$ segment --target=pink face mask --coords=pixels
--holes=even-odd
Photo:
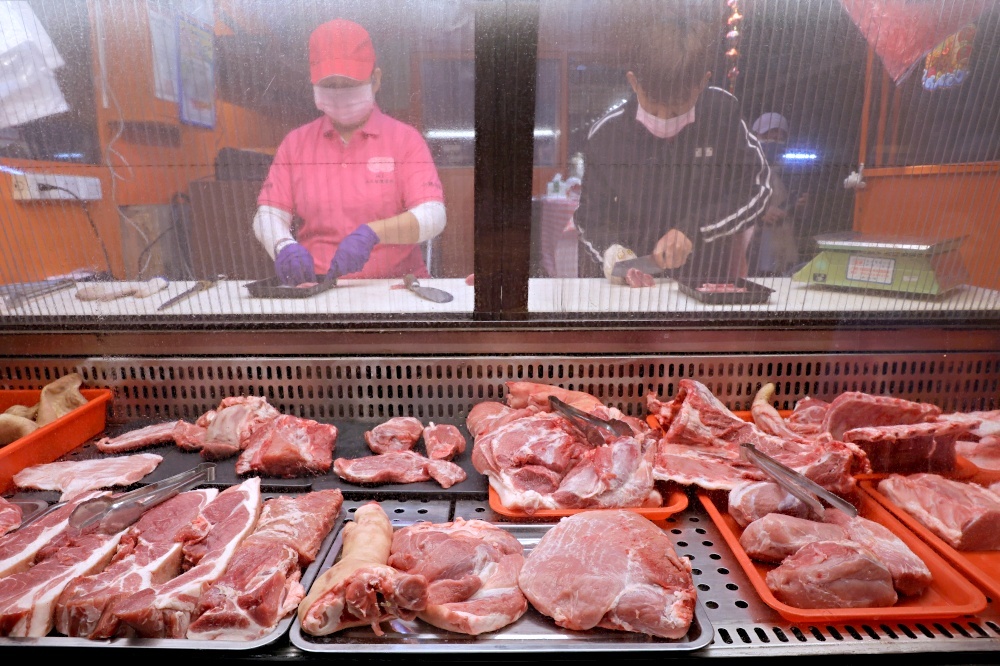
[[[314,98],[316,107],[331,119],[335,124],[347,127],[355,126],[366,120],[374,106],[374,96],[372,84],[369,83],[347,88],[330,88],[314,86]]]
[[[659,138],[664,139],[672,138],[678,134],[687,126],[695,121],[695,108],[693,105],[690,110],[680,116],[664,119],[653,115],[647,112],[639,104],[637,112],[636,120],[642,124],[650,133]]]

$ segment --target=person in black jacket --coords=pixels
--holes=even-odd
[[[759,142],[741,118],[737,100],[728,92],[708,85],[712,75],[708,67],[714,59],[724,23],[716,10],[703,11],[709,3],[681,4],[670,10],[660,3],[653,17],[643,17],[632,25],[627,36],[630,43],[626,77],[635,95],[593,124],[584,153],[585,167],[580,204],[573,218],[581,237],[580,272],[581,277],[610,276],[616,261],[652,253],[659,267],[673,270],[673,275],[702,279],[729,279],[746,276],[745,252],[754,223],[766,209],[771,192],[769,167]]]

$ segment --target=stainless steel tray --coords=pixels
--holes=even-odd
[[[292,622],[294,613],[282,619],[271,632],[260,638],[252,641],[126,638],[93,640],[85,638],[63,636],[54,631],[44,638],[0,637],[0,647],[9,646],[33,646],[99,648],[145,648],[168,649],[248,651],[272,644],[287,633]],[[340,530],[345,521],[343,517],[346,509],[342,508],[341,513],[330,532],[322,543],[316,560],[303,571],[301,582],[307,590],[321,569],[324,556],[338,538]],[[275,494],[264,494],[265,498],[272,498]]]
[[[695,616],[687,636],[679,640],[669,640],[633,633],[601,629],[574,631],[559,627],[549,618],[531,608],[517,621],[495,632],[473,636],[441,630],[419,620],[409,621],[395,620],[383,624],[384,636],[378,636],[368,627],[348,629],[329,636],[318,637],[303,633],[296,617],[289,634],[292,644],[304,651],[318,653],[464,653],[501,652],[505,654],[520,652],[599,652],[603,651],[688,652],[705,647],[712,641],[714,633],[705,608],[700,600],[696,604]],[[497,524],[518,538],[528,553],[555,523],[547,524]],[[342,540],[339,534],[323,563],[322,571],[335,563],[340,554]]]

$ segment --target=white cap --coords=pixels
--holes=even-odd
[[[753,133],[758,135],[763,134],[772,129],[778,129],[783,131],[788,135],[788,122],[782,115],[776,112],[769,112],[763,114],[755,120],[751,128]]]

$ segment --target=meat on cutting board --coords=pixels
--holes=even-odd
[[[809,518],[811,511],[809,506],[786,491],[773,481],[754,481],[741,484],[733,488],[728,494],[728,513],[741,527],[745,527],[751,523],[771,513],[793,516],[799,518]]]
[[[74,579],[61,593],[55,606],[54,621],[56,630],[64,635],[94,639],[110,638],[120,634],[121,624],[110,609],[117,600],[146,588],[163,583],[179,574],[181,570],[183,541],[177,538],[179,533],[198,518],[204,507],[219,494],[217,489],[203,489],[182,493],[150,509],[124,534],[109,565],[100,572]]]
[[[766,584],[778,600],[792,607],[815,609],[877,607],[893,606],[898,600],[890,572],[869,550],[851,541],[817,541],[804,546],[765,576]]]
[[[428,457],[438,460],[451,460],[466,449],[466,441],[464,436],[456,426],[449,424],[437,424],[430,422],[429,426],[423,429],[423,438]]]
[[[280,415],[258,426],[247,439],[234,468],[239,475],[254,472],[273,477],[296,477],[327,473],[330,468],[338,431],[335,426],[289,415]]]
[[[186,542],[182,551],[187,571],[159,585],[154,585],[117,601],[112,607],[112,612],[138,636],[148,638],[184,638],[197,608],[197,604],[203,592],[223,574],[237,548],[255,526],[261,510],[260,478],[254,477],[223,491],[203,510],[199,519],[177,535]]]
[[[523,547],[511,534],[485,521],[456,518],[454,522],[439,524],[423,522],[400,529],[393,536],[388,565],[406,573],[423,576],[428,581],[426,609],[418,612],[418,617],[436,627],[460,633],[474,635],[497,630],[514,622],[526,612],[528,604],[518,585],[518,576],[524,562]]]
[[[21,507],[5,499],[0,498],[0,537],[18,528],[22,521],[22,511]]]
[[[842,541],[847,539],[846,530],[836,525],[780,514],[769,514],[747,525],[740,538],[740,544],[751,558],[759,561],[779,563],[799,550],[807,544],[819,541]]]
[[[979,485],[947,479],[937,474],[921,473],[906,476],[893,474],[879,482],[878,491],[955,549],[972,551],[989,550],[1000,550],[1000,497]]]
[[[127,486],[137,482],[156,469],[163,459],[160,455],[146,453],[116,457],[47,463],[26,468],[13,476],[13,481],[17,487],[27,489],[62,491],[61,501],[65,501],[84,492],[116,486]]]
[[[373,452],[377,454],[412,450],[423,433],[424,427],[420,420],[413,417],[393,417],[364,433],[365,441]]]
[[[412,451],[401,451],[353,459],[337,458],[333,464],[335,473],[341,478],[352,483],[364,484],[411,483],[426,481],[433,479],[446,488],[465,480],[467,475],[461,467],[448,461],[432,460]]]
[[[340,490],[323,490],[296,496],[280,496],[266,501],[254,532],[239,545],[223,575],[199,599],[195,620],[187,631],[187,638],[198,640],[255,640],[272,631],[281,619],[295,610],[306,593],[301,584],[301,567],[315,559],[322,541],[332,529],[341,509],[343,498]]]
[[[31,566],[40,550],[50,543],[58,539],[63,532],[69,529],[68,520],[71,514],[80,503],[89,499],[109,494],[105,492],[93,492],[81,495],[69,502],[57,507],[41,516],[29,524],[0,538],[0,579],[14,573],[26,570]]]
[[[527,558],[519,576],[520,587],[532,605],[540,612],[554,619],[559,626],[574,630],[586,630],[596,627],[635,632],[677,640],[686,635],[693,620],[696,595],[689,561],[676,555],[671,541],[663,531],[645,518],[627,510],[593,510],[564,518],[545,534]]]
[[[343,546],[340,558],[333,566],[319,575],[298,607],[298,618],[303,632],[316,636],[325,636],[349,627],[370,626],[376,634],[382,635],[380,623],[396,617],[411,620],[427,606],[428,582],[423,576],[407,574],[387,565],[393,536],[391,523],[381,507],[375,501],[358,508],[352,521],[345,525],[342,531]]]

